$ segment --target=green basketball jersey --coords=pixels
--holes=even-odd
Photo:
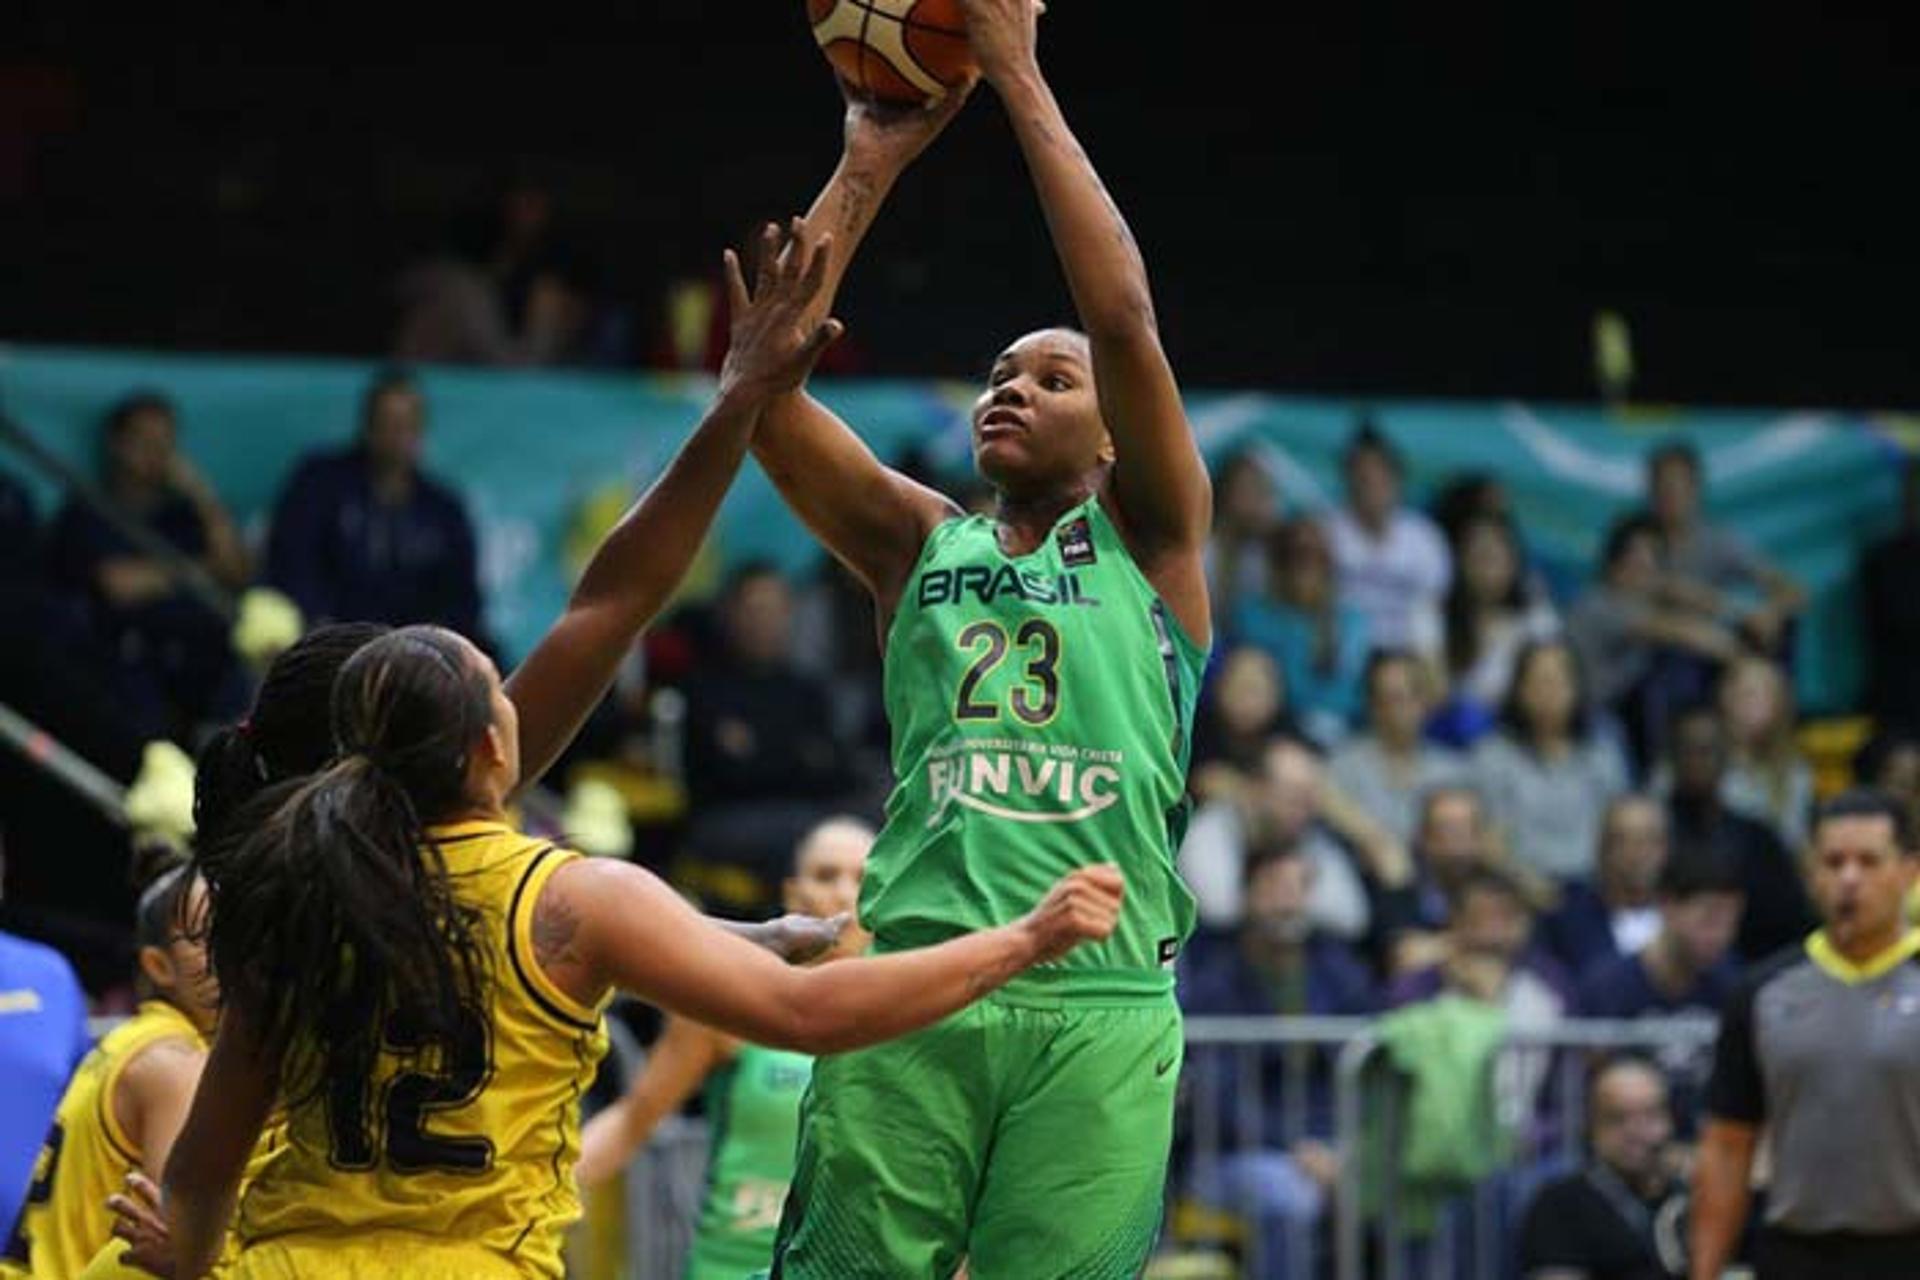
[[[884,682],[897,784],[865,875],[859,916],[883,951],[914,947],[1011,921],[1033,908],[1056,880],[1078,866],[1113,861],[1126,879],[1126,899],[1118,930],[1105,944],[1082,947],[1035,980],[1070,978],[1075,989],[1111,986],[1117,994],[1149,994],[1169,988],[1171,960],[1193,926],[1193,898],[1174,870],[1174,853],[1183,826],[1191,725],[1205,653],[1185,635],[1139,569],[1096,498],[1063,514],[1042,546],[1021,557],[1001,553],[992,518],[951,519],[931,532],[902,595],[887,638]]]
[[[809,1056],[743,1044],[734,1060],[711,1076],[704,1091],[712,1133],[706,1192],[687,1269],[688,1280],[704,1280],[710,1276],[742,1277],[770,1264],[782,1207],[793,1175],[801,1101],[811,1078],[813,1060]]]

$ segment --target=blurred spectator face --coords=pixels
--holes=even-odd
[[[1589,1120],[1591,1143],[1596,1158],[1630,1184],[1647,1182],[1662,1175],[1666,1166],[1666,1148],[1672,1136],[1672,1123],[1665,1082],[1659,1071],[1644,1063],[1627,1062],[1611,1065],[1593,1085]]]
[[[1237,531],[1256,532],[1272,527],[1278,516],[1277,495],[1271,478],[1260,462],[1249,454],[1241,454],[1222,473],[1216,495],[1219,522],[1223,527]]]
[[[1656,520],[1665,528],[1683,528],[1692,522],[1698,510],[1699,496],[1699,481],[1691,465],[1682,458],[1668,457],[1653,465],[1650,476],[1650,504]]]
[[[1269,748],[1264,760],[1263,773],[1256,802],[1268,836],[1280,844],[1292,844],[1304,836],[1319,816],[1321,773],[1320,764],[1310,751],[1296,743],[1281,741]]]
[[[1617,557],[1608,569],[1608,576],[1612,584],[1624,590],[1639,593],[1648,593],[1654,589],[1660,574],[1659,546],[1656,536],[1650,531],[1641,531],[1630,536]]]
[[[1542,738],[1567,734],[1572,730],[1578,695],[1577,676],[1571,651],[1563,645],[1551,644],[1533,649],[1516,675],[1520,720],[1531,735]]]
[[[730,596],[724,615],[728,641],[735,656],[751,665],[780,665],[788,657],[791,638],[793,604],[791,591],[784,579],[775,573],[757,573],[736,584]]]
[[[1393,659],[1376,663],[1369,686],[1369,721],[1375,733],[1389,744],[1405,747],[1416,743],[1430,710],[1423,670],[1413,659]]]
[[[1283,529],[1278,540],[1280,553],[1276,560],[1277,592],[1281,599],[1298,608],[1316,610],[1331,602],[1334,592],[1334,567],[1330,545],[1324,532],[1316,522],[1302,518],[1289,522]]]
[[[1875,786],[1889,793],[1906,803],[1916,816],[1920,816],[1920,744],[1903,742],[1894,746],[1887,752],[1871,782]]]
[[[1377,525],[1385,523],[1400,504],[1400,480],[1392,460],[1378,449],[1366,448],[1356,452],[1348,462],[1346,472],[1348,498],[1353,511],[1364,524]]]
[[[362,437],[363,447],[376,470],[411,472],[418,467],[425,425],[425,402],[417,390],[406,386],[393,386],[382,390],[368,406]]]
[[[1220,723],[1232,735],[1243,737],[1264,732],[1279,716],[1283,703],[1282,677],[1276,664],[1265,651],[1249,647],[1233,650],[1224,661],[1215,691],[1215,703]]]
[[[1441,879],[1449,879],[1479,863],[1486,855],[1484,820],[1480,800],[1472,792],[1448,789],[1434,794],[1425,805],[1418,837],[1420,855]]]
[[[1717,795],[1726,764],[1725,736],[1717,714],[1707,711],[1686,715],[1677,726],[1673,738],[1673,788],[1675,796],[1702,799]]]
[[[1719,704],[1730,740],[1744,747],[1763,747],[1790,725],[1791,717],[1787,686],[1782,673],[1775,664],[1759,658],[1743,658],[1733,665],[1721,684]]]
[[[152,489],[164,487],[169,482],[176,446],[176,427],[172,414],[159,405],[136,408],[113,428],[108,440],[107,455],[110,484],[132,488]]]
[[[1507,527],[1498,521],[1481,519],[1468,526],[1460,547],[1460,570],[1465,587],[1471,599],[1482,604],[1503,604],[1514,590],[1520,571],[1518,553]]]
[[[1522,954],[1531,935],[1533,922],[1531,912],[1514,893],[1489,886],[1475,886],[1467,892],[1459,903],[1449,929],[1455,950],[1465,955],[1498,960],[1510,964]]]
[[[1730,892],[1705,891],[1678,898],[1668,898],[1661,903],[1662,929],[1677,945],[1682,958],[1695,972],[1704,972],[1717,964],[1727,955],[1737,933],[1744,906],[1744,895]]]
[[[1902,856],[1894,823],[1883,815],[1832,817],[1819,823],[1813,835],[1814,851],[1811,887],[1831,939],[1840,947],[1897,936],[1902,927],[1907,899],[1915,883],[1916,859]]]
[[[1267,857],[1256,865],[1249,877],[1246,889],[1246,927],[1262,941],[1278,945],[1298,945],[1307,939],[1311,928],[1307,913],[1307,907],[1312,884],[1312,866],[1306,858],[1296,855]]]
[[[824,918],[855,912],[866,863],[873,841],[873,833],[857,822],[829,821],[814,830],[797,849],[793,873],[783,885],[783,904],[788,911]],[[836,954],[850,954],[865,949],[867,938],[858,929],[850,926],[835,949]]]
[[[1668,854],[1669,836],[1666,813],[1660,805],[1644,796],[1618,800],[1609,808],[1604,822],[1599,860],[1601,879],[1604,885],[1633,899],[1643,901],[1652,895]]]

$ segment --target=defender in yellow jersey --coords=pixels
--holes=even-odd
[[[206,1056],[207,1040],[217,1013],[218,991],[210,972],[204,939],[205,885],[176,855],[150,850],[139,877],[148,881],[139,899],[135,918],[141,1002],[135,1015],[107,1034],[79,1065],[57,1109],[52,1128],[38,1158],[28,1199],[6,1253],[9,1264],[43,1280],[73,1280],[111,1240],[113,1220],[106,1203],[133,1170],[160,1171],[184,1120]]]
[[[340,670],[332,691],[332,730],[344,757],[318,776],[271,790],[224,824],[202,853],[214,894],[212,949],[227,1005],[190,1118],[170,1161],[163,1186],[169,1243],[154,1260],[177,1275],[203,1275],[214,1259],[236,1203],[246,1153],[278,1098],[291,1118],[289,1147],[245,1193],[238,1275],[559,1275],[558,1226],[573,1214],[571,1107],[547,1101],[546,1136],[522,1126],[531,1098],[575,1097],[599,1042],[595,1014],[616,985],[742,1037],[810,1052],[837,1052],[923,1027],[1037,965],[1111,933],[1123,895],[1111,867],[1083,868],[1059,882],[1033,913],[937,948],[795,970],[695,913],[676,894],[642,869],[511,844],[527,862],[502,907],[498,880],[446,841],[475,823],[503,839],[505,803],[521,779],[517,709],[489,660],[457,635],[436,628],[405,627],[359,648]],[[717,402],[655,493],[711,482],[731,438],[731,470],[768,399],[797,384],[834,330],[798,323],[819,287],[824,248],[804,237],[784,256],[768,251],[752,295],[729,257],[734,341]],[[491,1218],[453,1216],[441,1205],[461,1177],[518,1195],[529,1210],[505,1245]],[[661,534],[682,569],[700,530],[670,529]],[[554,1044],[573,1058],[536,1049],[524,1035],[545,1018]],[[714,494],[680,498],[704,522]],[[496,1086],[519,1100],[497,1105],[487,1096]],[[545,673],[556,686],[567,683],[558,667]]]
[[[579,1104],[607,1047],[599,1004],[580,1003],[548,981],[536,961],[531,933],[533,908],[552,873],[579,856],[490,820],[428,828],[427,837],[440,852],[458,904],[474,913],[475,936],[489,980],[482,1004],[462,1011],[444,1039],[430,1041],[390,1014],[372,1074],[291,1110],[288,1142],[241,1194],[233,1228],[243,1248],[243,1275],[264,1274],[308,1260],[317,1272],[350,1241],[397,1232],[397,1240],[458,1241],[487,1258],[504,1259],[528,1274],[561,1274],[561,1234],[580,1212],[572,1171],[579,1150]]]

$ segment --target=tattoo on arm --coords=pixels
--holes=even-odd
[[[577,962],[579,958],[573,946],[579,923],[578,914],[561,894],[543,892],[536,904],[531,925],[531,932],[536,960],[544,968],[560,964]]]

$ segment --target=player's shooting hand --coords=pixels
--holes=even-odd
[[[1061,957],[1083,942],[1106,940],[1115,930],[1124,896],[1124,883],[1118,868],[1110,863],[1076,869],[1058,881],[1039,905],[1020,922],[1034,940],[1037,954],[1034,963],[1046,963]]]
[[[1046,7],[1042,0],[959,0],[967,18],[968,35],[984,78],[996,83],[1003,77],[1037,67],[1037,20]]]
[[[824,287],[831,246],[830,234],[810,237],[801,219],[795,218],[790,227],[791,242],[783,249],[780,229],[770,222],[761,237],[751,292],[747,285],[739,256],[731,248],[724,253],[731,333],[730,344],[719,378],[721,396],[744,395],[755,400],[767,399],[802,386],[823,352],[845,329],[837,319],[814,320],[810,310]]]
[[[842,80],[839,85],[847,104],[844,123],[844,151],[850,161],[878,166],[892,174],[903,170],[923,152],[961,110],[979,81],[974,76],[925,106],[890,104],[861,98]]]
[[[159,1189],[152,1181],[136,1170],[126,1176],[124,1193],[110,1196],[106,1204],[114,1215],[113,1236],[131,1245],[121,1256],[122,1262],[169,1280],[175,1273],[170,1230],[162,1210]]]

